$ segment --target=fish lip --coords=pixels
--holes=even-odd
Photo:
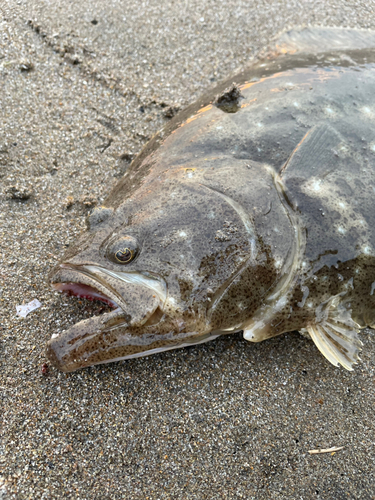
[[[87,286],[99,293],[97,299],[111,304],[116,308],[120,307],[125,313],[123,301],[120,296],[113,291],[104,283],[98,280],[95,275],[84,270],[83,266],[79,266],[70,264],[60,264],[59,269],[54,275],[51,280],[51,283],[53,290],[61,292],[69,292],[73,295],[80,297],[86,297],[82,294],[74,293],[73,289],[66,288],[61,290],[58,285],[65,285],[74,284]]]
[[[167,300],[168,291],[166,281],[157,274],[149,271],[145,272],[140,271],[128,273],[112,271],[98,265],[90,264],[77,265],[69,263],[64,263],[59,265],[59,269],[51,278],[52,287],[56,289],[56,285],[62,283],[62,284],[75,283],[90,286],[107,297],[116,307],[120,307],[126,312],[126,305],[121,297],[112,286],[109,285],[105,278],[108,277],[126,281],[129,283],[133,281],[137,286],[147,286],[147,281],[154,281],[158,284],[160,289],[158,294],[160,301],[160,307],[162,310]],[[143,280],[124,280],[122,275],[133,276],[142,276]],[[62,279],[57,279],[55,277],[59,278],[62,273]]]

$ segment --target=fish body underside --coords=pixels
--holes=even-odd
[[[375,325],[375,91],[375,34],[368,31],[318,29],[287,32],[279,39],[273,52],[247,70],[229,80],[178,115],[148,143],[101,207],[96,208],[89,218],[89,228],[50,275],[55,289],[85,297],[103,300],[113,306],[114,311],[78,323],[65,332],[53,336],[47,347],[47,357],[64,372],[87,366],[140,356],[206,341],[221,335],[243,330],[245,339],[256,342],[293,330],[308,334],[329,361],[351,370],[360,350],[359,329]]]

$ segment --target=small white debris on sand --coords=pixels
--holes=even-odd
[[[38,308],[42,305],[38,299],[33,300],[27,304],[23,305],[17,305],[16,307],[17,315],[24,318],[31,312]]]
[[[326,449],[309,450],[308,453],[311,454],[316,454],[329,453],[333,453],[341,450],[345,447],[343,446],[339,446],[341,447],[334,447]]]

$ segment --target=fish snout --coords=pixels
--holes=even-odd
[[[59,355],[59,351],[55,349],[55,345],[52,338],[47,344],[45,350],[45,354],[47,358],[53,366],[61,371],[66,372],[73,371],[75,370],[70,370],[62,361],[60,356]]]

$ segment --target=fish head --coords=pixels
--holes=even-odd
[[[89,219],[89,228],[51,274],[51,282],[55,290],[108,303],[115,310],[78,323],[59,335],[54,335],[47,346],[47,356],[57,367],[66,372],[92,365],[136,357],[205,341],[218,335],[240,329],[242,322],[258,308],[263,296],[276,278],[270,247],[259,237],[254,219],[237,199],[225,193],[220,183],[214,183],[204,173],[187,168],[176,168],[145,183],[120,205],[95,208]]]

